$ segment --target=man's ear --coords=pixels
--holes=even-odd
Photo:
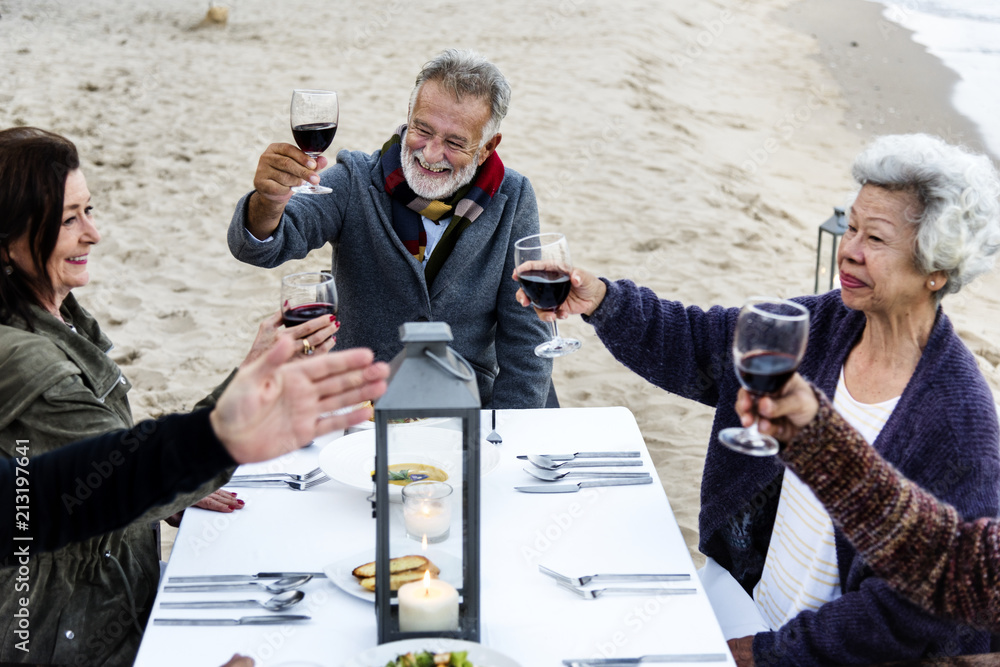
[[[481,166],[495,150],[502,140],[502,134],[497,133],[488,141],[484,145],[480,152],[479,162],[477,166]]]

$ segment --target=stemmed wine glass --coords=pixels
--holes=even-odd
[[[535,308],[544,311],[555,311],[566,299],[571,291],[570,274],[572,267],[567,239],[560,233],[545,233],[525,237],[515,242],[515,262],[518,267],[518,281]],[[560,337],[555,318],[550,323],[552,339],[535,347],[535,354],[540,357],[553,358],[574,352],[581,347],[580,341]]]
[[[339,109],[337,93],[333,91],[296,89],[292,96],[290,112],[291,129],[295,140],[300,149],[314,159],[319,157],[332,143],[338,127]],[[312,194],[326,194],[333,191],[329,188],[304,182],[291,188],[295,193]]]
[[[324,272],[306,272],[287,275],[282,278],[281,295],[281,310],[284,327],[292,327],[323,315],[337,315],[337,292],[332,274]]]
[[[809,325],[809,314],[806,308],[792,301],[766,297],[751,297],[744,304],[738,317],[733,343],[733,355],[739,383],[753,396],[755,413],[758,398],[778,392],[796,371],[806,349]],[[754,422],[749,428],[727,428],[720,432],[719,439],[724,445],[736,451],[755,456],[768,456],[778,453],[779,445],[773,437],[759,433],[756,415]]]

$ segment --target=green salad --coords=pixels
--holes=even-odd
[[[427,651],[412,652],[398,656],[397,658],[386,663],[385,667],[475,667],[472,662],[468,660],[466,651],[434,653]]]

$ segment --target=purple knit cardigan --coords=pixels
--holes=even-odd
[[[739,309],[716,307],[706,310],[660,299],[651,291],[624,280],[608,284],[607,296],[589,321],[609,351],[625,365],[658,387],[716,408],[701,487],[700,550],[727,568],[749,593],[760,578],[777,507],[783,467],[776,458],[757,458],[735,453],[716,443],[719,429],[740,425],[733,407],[739,386],[731,359],[732,335]],[[964,518],[995,517],[1000,509],[1000,434],[992,395],[973,358],[940,309],[919,365],[873,447],[909,478],[956,507]],[[865,664],[926,656],[977,653],[989,650],[989,637],[962,625],[932,617],[898,595],[870,571],[838,529],[836,546],[843,596],[814,611],[803,611],[777,631],[756,634],[753,647],[757,665]],[[842,365],[864,329],[865,314],[844,307],[838,290],[826,294],[793,299],[810,309],[811,318],[808,348],[799,372],[833,397]]]

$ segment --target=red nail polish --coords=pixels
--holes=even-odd
[[[238,504],[241,506],[245,505],[245,501],[241,500],[237,500]]]
[[[331,323],[332,322],[336,322],[336,316],[334,315],[329,315]]]

